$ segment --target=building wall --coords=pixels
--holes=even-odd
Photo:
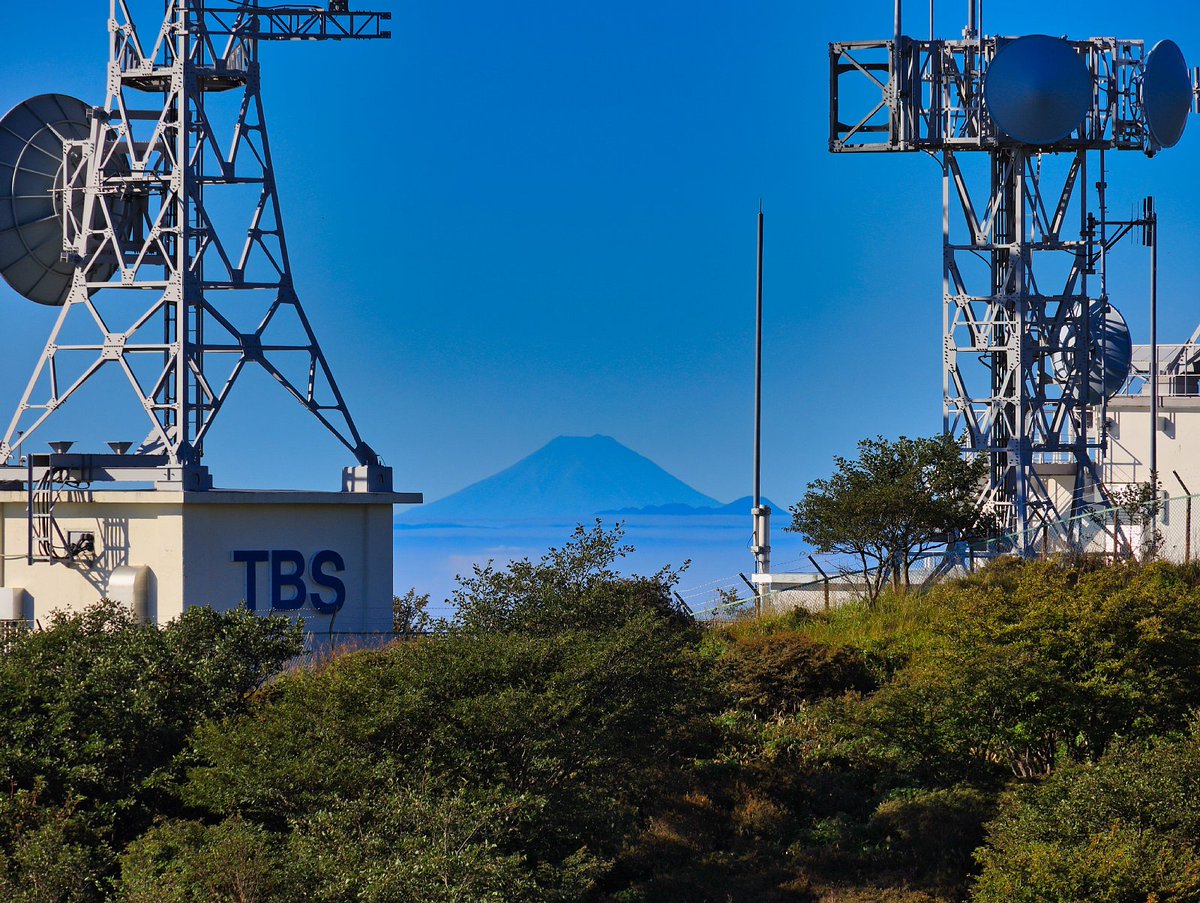
[[[303,579],[310,598],[296,612],[314,632],[390,630],[391,624],[392,569],[392,505],[354,503],[355,496],[347,494],[344,504],[277,504],[268,499],[214,504],[196,504],[186,507],[183,530],[185,604],[208,605],[221,611],[247,602],[249,564],[232,560],[234,551],[257,553],[298,552],[304,564]],[[346,600],[334,616],[320,611],[310,596],[316,592],[324,603],[334,600],[335,590],[321,585],[311,572],[315,554],[324,551],[336,552],[345,566],[340,572],[327,563],[323,573],[344,583]],[[264,612],[271,610],[271,562],[255,562],[255,611]],[[290,585],[282,595],[290,597],[296,593]],[[280,569],[291,575],[291,565]]]
[[[93,532],[96,546],[95,554],[72,562],[27,562],[28,532],[24,492],[0,492],[0,587],[25,589],[27,595],[26,617],[44,619],[53,609],[78,609],[105,597],[113,569],[122,566],[147,566],[151,575],[147,616],[160,623],[178,616],[186,606],[207,605],[223,611],[247,602],[249,570],[254,569],[255,610],[264,614],[272,611],[272,569],[283,575],[277,595],[286,603],[300,591],[304,603],[284,613],[303,618],[313,632],[390,630],[392,585],[392,500],[391,494],[215,491],[199,493],[148,491],[77,492],[59,499],[53,512],[60,529]],[[319,611],[337,600],[340,582],[345,600],[335,613]],[[293,578],[293,557],[303,572]],[[235,555],[264,561],[235,561]]]
[[[104,597],[111,572],[118,566],[146,564],[152,570],[150,617],[163,621],[179,614],[182,609],[177,601],[183,597],[182,560],[183,513],[180,505],[139,499],[135,501],[95,500],[96,495],[111,496],[118,493],[72,493],[72,500],[57,503],[54,515],[62,531],[77,530],[94,532],[97,553],[89,559],[63,563],[27,562],[28,525],[24,492],[0,492],[0,511],[5,557],[0,586],[23,588],[28,595],[26,617],[44,620],[54,609],[79,609]],[[164,611],[157,611],[157,600],[163,601]]]
[[[1157,452],[1159,479],[1164,491],[1170,496],[1183,495],[1183,489],[1173,475],[1176,470],[1192,493],[1200,493],[1200,412],[1197,408],[1198,398],[1162,398],[1157,437]],[[1110,435],[1103,476],[1109,486],[1143,482],[1149,479],[1150,415],[1148,398],[1116,398],[1109,406]]]

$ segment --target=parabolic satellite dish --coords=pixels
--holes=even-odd
[[[1144,67],[1142,90],[1142,103],[1152,140],[1164,149],[1174,146],[1182,136],[1193,101],[1191,78],[1182,51],[1173,41],[1164,40],[1157,43],[1148,55]]]
[[[64,141],[85,139],[90,135],[89,106],[67,95],[45,94],[24,101],[0,120],[0,274],[17,292],[36,302],[49,305],[63,305],[71,285],[75,266],[61,259],[63,240],[61,196]],[[115,265],[99,278],[107,279],[115,270]]]
[[[1092,338],[1092,350],[1087,401],[1088,405],[1099,405],[1102,399],[1112,398],[1125,383],[1132,371],[1132,343],[1129,328],[1117,308],[1097,299],[1090,304],[1089,313]],[[1061,335],[1063,351],[1054,355],[1053,364],[1056,378],[1064,385],[1074,371],[1075,329],[1066,327]],[[1104,323],[1100,322],[1103,313]]]
[[[1072,46],[1063,39],[1044,35],[1027,35],[1005,44],[998,50],[987,71],[984,84],[984,98],[989,112],[996,125],[1009,136],[1023,143],[1040,146],[1057,142],[1077,128],[1092,105],[1092,79],[1086,64]]]

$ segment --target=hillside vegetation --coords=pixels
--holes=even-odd
[[[482,568],[460,582],[457,619],[427,636],[294,665],[299,637],[283,620],[194,610],[162,629],[136,624],[113,605],[57,619],[46,632],[10,637],[0,658],[0,770],[10,791],[0,801],[0,899],[19,901],[715,901],[1200,901],[1200,567],[1002,560],[968,579],[921,594],[883,594],[876,604],[703,629],[675,610],[668,571],[638,579],[616,574],[622,538],[596,527],[537,561]]]

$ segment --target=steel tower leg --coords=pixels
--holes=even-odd
[[[989,457],[988,481],[981,498],[1006,532],[1016,535],[1018,550],[1029,555],[1043,546],[1042,533],[1081,511],[1095,476],[1086,422],[1087,366],[1091,335],[1086,290],[1086,188],[1079,190],[1083,153],[1076,154],[1059,181],[1042,171],[1042,160],[1019,147],[990,153],[986,202],[978,204],[955,154],[944,154],[944,415],[946,431],[962,438],[966,449]],[[1080,237],[1069,235],[1069,213],[1079,209]],[[1064,277],[1061,291],[1046,292],[1042,283]],[[984,362],[982,374],[969,365],[972,359]],[[977,263],[986,260],[986,283]]]

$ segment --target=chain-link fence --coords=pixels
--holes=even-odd
[[[1014,554],[1029,558],[1096,556],[1110,561],[1159,559],[1180,563],[1200,559],[1200,495],[1133,499],[1127,502],[1036,527],[1022,533],[1014,533],[970,543],[957,543],[922,556],[908,572],[908,585],[923,588],[945,579],[964,576],[1000,555]],[[894,577],[889,571],[865,570],[843,557],[817,556],[786,563],[808,565],[800,572],[787,574],[786,588],[778,588],[777,580],[770,591],[758,596],[750,576],[740,574],[680,592],[698,618],[723,619],[802,608],[815,611],[870,597],[873,584],[887,585]],[[776,576],[791,568],[775,567]]]
[[[1200,557],[1200,523],[1200,495],[1164,498],[1135,498],[1123,504],[1096,510],[1065,520],[976,544],[969,550],[971,554],[988,558],[1003,554],[1018,554],[1031,558],[1055,556],[1099,556],[1112,560],[1145,560],[1160,559],[1180,563]]]

